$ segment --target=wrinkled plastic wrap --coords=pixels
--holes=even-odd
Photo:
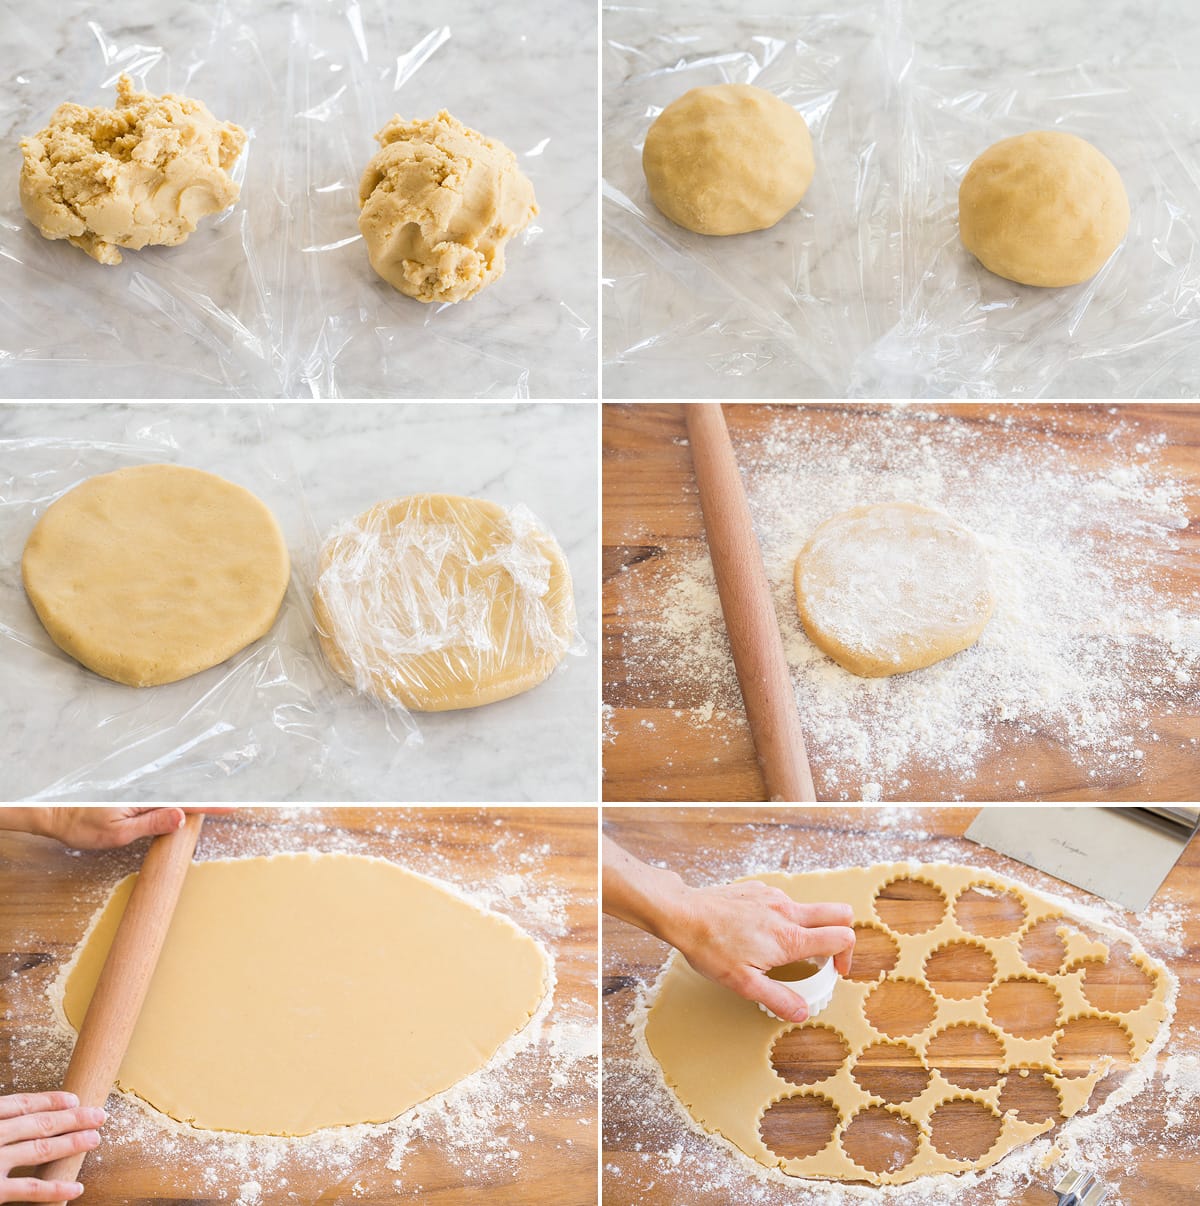
[[[181,444],[170,421],[147,422],[130,442],[110,443],[56,438],[0,439],[0,659],[4,663],[0,763],[3,767],[1,799],[240,799],[236,776],[255,763],[276,763],[286,783],[319,778],[334,752],[349,750],[363,732],[388,726],[398,749],[416,732],[411,717],[395,708],[386,715],[356,699],[326,666],[317,643],[310,600],[316,542],[297,479],[268,416],[238,416],[238,436],[220,463]],[[134,689],[88,671],[52,642],[23,592],[20,565],[25,542],[40,515],[56,499],[89,477],[134,464],[196,464],[249,488],[271,508],[288,540],[293,576],[276,621],[267,634],[218,666],[164,686]],[[49,743],[56,745],[52,767],[32,753]]]
[[[0,393],[9,397],[547,396],[595,397],[595,11],[585,4],[540,0],[520,12],[521,38],[498,34],[493,10],[454,0],[428,17],[396,13],[382,0],[315,0],[272,8],[249,0],[157,6],[157,18],[126,0],[100,8],[72,0],[52,7],[5,10],[4,93],[0,100],[0,254],[6,265],[0,300]],[[204,219],[185,244],[128,252],[122,265],[102,267],[65,241],[45,241],[22,214],[18,193],[21,137],[39,130],[61,101],[112,106],[115,80],[124,71],[145,91],[178,93],[202,100],[218,120],[236,122],[249,132],[249,145],[232,170],[242,195],[230,210]],[[535,188],[541,215],[508,246],[507,273],[474,299],[457,305],[425,306],[397,293],[372,271],[357,227],[359,179],[377,146],[373,136],[392,115],[429,117],[444,107],[467,124],[509,145]]]
[[[542,683],[568,651],[584,651],[576,626],[570,574],[562,550],[526,506],[507,508],[479,500],[442,495],[419,495],[380,504],[333,530],[321,551],[315,598],[316,623],[329,664],[357,690],[388,706],[433,711],[486,704]]]
[[[1046,10],[1027,3],[965,23],[952,6],[883,3],[830,14],[735,18],[614,8],[605,23],[605,392],[607,396],[852,396],[1081,397],[1193,396],[1200,391],[1200,167],[1200,47],[1190,7],[1115,23],[1098,20],[1093,6]],[[1116,164],[1130,198],[1133,219],[1125,242],[1094,280],[1072,288],[1038,290],[990,275],[960,244],[957,226],[957,187],[971,161],[998,139],[1039,127],[1063,129],[1091,141]],[[673,227],[650,203],[639,163],[644,134],[661,108],[691,87],[722,82],[755,83],[800,109],[813,132],[817,174],[799,206],[772,230],[719,240]]]

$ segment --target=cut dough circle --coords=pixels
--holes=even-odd
[[[359,225],[373,269],[390,285],[421,302],[458,302],[472,297],[505,273],[505,244],[528,225],[538,213],[533,187],[508,147],[462,124],[444,110],[433,119],[408,121],[396,115],[375,136],[380,145],[361,177]]]
[[[1041,1070],[1057,1093],[1063,1119],[1080,1112],[1111,1067],[1109,1059],[1092,1058],[1081,1071],[1055,1051],[1074,1018],[1106,1018],[1128,1038],[1131,1061],[1141,1060],[1171,1014],[1172,978],[1166,967],[1139,950],[1134,957],[1154,986],[1145,1002],[1116,1016],[1093,1008],[1083,992],[1087,965],[1106,961],[1110,946],[1068,927],[1062,904],[994,872],[969,866],[903,863],[799,874],[769,873],[753,877],[806,904],[838,899],[852,905],[855,924],[880,928],[873,902],[888,883],[901,876],[935,885],[949,902],[976,888],[991,896],[1011,892],[1023,901],[1026,920],[1017,932],[982,939],[965,934],[950,908],[935,928],[916,934],[888,930],[899,952],[896,967],[873,980],[840,978],[817,1026],[840,1036],[846,1054],[838,1069],[806,1080],[802,1089],[780,1077],[770,1061],[777,1041],[793,1024],[773,1020],[749,1001],[697,974],[677,952],[671,955],[653,991],[642,1035],[667,1084],[700,1127],[727,1140],[758,1163],[796,1177],[903,1185],[922,1176],[990,1167],[1011,1150],[1056,1126],[1059,1110],[1028,1119],[1004,1113],[996,1141],[977,1158],[958,1160],[938,1149],[928,1121],[942,1105],[964,1099],[996,1114],[1009,1077],[1030,1066]],[[862,1055],[892,1041],[868,1021],[867,1001],[880,986],[918,984],[937,1002],[934,1017],[898,1047],[916,1053],[927,1075],[902,1104],[886,1107],[918,1132],[911,1158],[882,1172],[865,1169],[849,1154],[857,1145],[845,1141],[854,1119],[881,1103],[853,1074]],[[982,994],[965,1001],[942,996],[923,978],[929,955],[948,944],[968,940],[986,949],[996,966],[996,983],[1017,977],[1053,986],[1063,1004],[1059,1027],[1045,1037],[1023,1038],[1007,1034],[990,1022]],[[814,1154],[788,1158],[768,1148],[759,1129],[762,1118],[774,1104],[798,1093],[819,1094],[835,1105],[838,1116],[827,1143]],[[982,1089],[961,1087],[941,1073],[930,1050],[937,1036],[957,1026],[985,1033],[1000,1051],[993,1085]],[[1021,939],[1037,926],[1057,920],[1063,923],[1066,971],[1051,976],[1034,972],[1020,957]]]
[[[799,617],[812,643],[850,672],[863,677],[881,677],[926,667],[972,645],[977,640],[994,610],[988,555],[977,537],[951,517],[917,504],[895,502],[852,508],[820,524],[795,562],[794,583]]]
[[[29,535],[22,559],[23,584],[36,613],[55,644],[93,672],[128,686],[168,684],[219,664],[264,635],[274,623],[289,583],[290,565],[286,542],[270,509],[248,490],[208,472],[171,464],[130,467],[88,479],[52,503]]]
[[[959,189],[959,218],[962,243],[990,272],[1022,284],[1047,287],[1071,286],[1088,280],[1098,272],[1125,238],[1130,219],[1128,198],[1116,167],[1095,147],[1077,136],[1061,131],[1037,131],[1005,139],[988,148],[970,166]]]
[[[774,94],[752,85],[724,84],[692,89],[666,107],[648,130],[643,150],[643,167],[652,201],[663,214],[678,225],[701,234],[730,235],[771,228],[801,200],[813,178],[814,162],[811,138],[803,116]]]
[[[117,1085],[177,1120],[205,1129],[276,1135],[303,1135],[327,1127],[388,1121],[488,1064],[502,1044],[526,1026],[546,994],[549,972],[541,946],[504,917],[481,910],[436,882],[380,859],[349,855],[305,854],[198,863],[190,869],[131,1044],[121,1066]],[[68,1022],[78,1030],[136,877],[120,881],[65,976],[63,1003]]]
[[[201,101],[168,93],[160,96],[137,92],[129,76],[122,74],[117,83],[117,108],[90,108],[74,103],[60,104],[43,130],[22,140],[23,165],[20,177],[20,197],[25,213],[46,239],[67,239],[100,263],[114,265],[122,262],[119,248],[139,249],[149,245],[177,245],[187,240],[201,218],[224,210],[239,198],[239,186],[228,173],[246,145],[246,132],[232,122],[219,122]]]
[[[525,507],[506,508],[484,500],[441,494],[422,494],[380,503],[337,529],[322,547],[314,607],[320,642],[331,667],[357,690],[416,711],[439,711],[477,706],[516,695],[544,681],[564,656],[576,631],[571,575],[563,551]]]

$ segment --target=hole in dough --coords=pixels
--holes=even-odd
[[[840,1142],[845,1154],[862,1168],[871,1173],[895,1173],[908,1166],[919,1149],[920,1132],[917,1126],[902,1113],[879,1106],[870,1106],[857,1113],[844,1130]]]
[[[811,1023],[785,1030],[775,1042],[770,1056],[772,1066],[782,1078],[796,1085],[814,1084],[835,1074],[850,1054],[850,1046],[836,1029],[826,1025]]]
[[[893,1105],[903,1104],[923,1093],[930,1083],[931,1076],[917,1052],[905,1042],[886,1042],[872,1044],[859,1055],[852,1072],[853,1078],[866,1091]]]
[[[936,994],[955,1000],[964,1000],[976,996],[990,985],[996,973],[996,964],[989,951],[979,943],[961,939],[931,952],[924,965],[924,975]]]
[[[1007,1076],[998,1101],[998,1108],[1002,1114],[1012,1111],[1020,1121],[1028,1123],[1039,1123],[1052,1120],[1056,1123],[1063,1121],[1060,1098],[1051,1077],[1041,1069],[1021,1069],[1012,1070]]]
[[[920,934],[935,928],[945,916],[946,899],[938,888],[921,880],[902,878],[887,884],[875,897],[874,906],[876,913],[889,928],[903,934]]]
[[[870,923],[856,923],[853,927],[856,937],[856,941],[849,979],[859,982],[874,982],[894,968],[899,959],[899,949],[895,938],[883,928]]]
[[[937,1013],[936,1001],[928,990],[914,981],[899,979],[884,981],[870,993],[864,1004],[864,1011],[867,1021],[880,1033],[892,1038],[902,1038],[920,1033],[932,1023]]]
[[[1085,1013],[1070,1020],[1064,1026],[1054,1046],[1053,1056],[1062,1076],[1072,1078],[1085,1076],[1095,1071],[1099,1063],[1106,1057],[1111,1057],[1120,1068],[1130,1063],[1130,1039],[1124,1028],[1114,1020]]]
[[[798,1159],[814,1155],[827,1146],[840,1119],[840,1111],[830,1099],[820,1094],[796,1094],[774,1103],[763,1113],[759,1128],[763,1142],[774,1153],[786,1159]]]
[[[987,997],[986,1010],[990,1019],[1005,1032],[1019,1038],[1038,1038],[1050,1035],[1056,1030],[1061,1009],[1061,999],[1054,988],[1037,980],[1020,977],[1002,981],[992,988]]]
[[[938,1071],[948,1082],[961,1089],[982,1090],[994,1086],[1000,1079],[1000,1066],[1005,1054],[1004,1044],[996,1035],[980,1026],[969,1023],[960,1023],[944,1029],[931,1039],[926,1049],[926,1061],[928,1066]]]
[[[1152,997],[1157,983],[1157,977],[1150,974],[1132,957],[1129,945],[1122,943],[1111,943],[1108,958],[1106,962],[1088,961],[1083,964],[1082,993],[1089,1003],[1096,1008],[1111,1013],[1126,1013],[1134,1011],[1146,1004]]]
[[[1066,954],[1066,942],[1057,932],[1064,927],[1061,917],[1050,917],[1037,921],[1026,932],[1019,943],[1019,952],[1024,963],[1033,970],[1049,975],[1060,974]]]
[[[1002,1130],[1002,1119],[987,1105],[970,1099],[955,1099],[944,1102],[934,1110],[930,1117],[931,1143],[941,1154],[960,1160],[978,1160],[994,1146]]]
[[[961,928],[972,934],[982,937],[1002,937],[1016,932],[1024,922],[1026,913],[1024,904],[1014,893],[984,885],[975,885],[962,892],[955,902],[954,915]]]

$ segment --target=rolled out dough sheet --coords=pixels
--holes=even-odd
[[[191,868],[117,1085],[179,1121],[214,1130],[297,1136],[328,1127],[390,1120],[483,1067],[534,1015],[548,988],[548,964],[540,945],[505,918],[479,909],[437,883],[383,860],[351,855],[305,854],[198,863]],[[63,1009],[78,1030],[136,876],[120,881],[66,973]]]

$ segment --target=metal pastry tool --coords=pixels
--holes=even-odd
[[[967,838],[1135,912],[1145,910],[1200,825],[1200,806],[1139,807],[1041,807],[983,807],[966,832]]]
[[[1070,1169],[1053,1188],[1058,1197],[1058,1206],[1099,1206],[1108,1197],[1108,1189],[1091,1174]]]

